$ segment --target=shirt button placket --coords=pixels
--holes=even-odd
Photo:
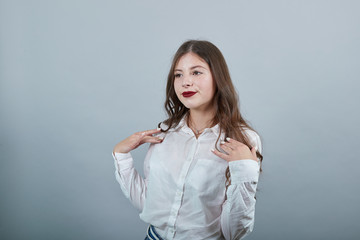
[[[173,239],[175,235],[175,225],[177,218],[178,213],[181,206],[181,203],[183,195],[183,191],[187,173],[195,155],[198,143],[192,149],[192,150],[183,166],[180,174],[178,183],[177,184],[178,188],[175,194],[173,205],[171,211],[170,210],[169,225],[168,233],[167,235],[169,239]]]

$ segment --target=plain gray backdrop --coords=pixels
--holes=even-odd
[[[114,176],[114,166],[111,153],[115,144],[134,132],[154,128],[166,117],[163,109],[166,79],[172,57],[181,43],[188,39],[204,39],[213,42],[223,53],[228,63],[233,81],[239,94],[242,114],[263,137],[263,172],[260,179],[254,232],[246,239],[356,239],[360,238],[359,209],[359,138],[360,22],[360,1],[311,0],[183,1],[110,1],[60,0],[56,1],[36,0],[0,0],[0,158],[0,239],[144,239],[147,224],[140,220],[137,211],[124,196]],[[136,168],[141,172],[147,145],[133,152]]]

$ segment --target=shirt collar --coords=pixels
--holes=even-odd
[[[179,123],[176,127],[169,129],[169,131],[177,131],[179,130],[189,134],[193,134],[193,133],[189,126],[187,125],[186,120],[186,116],[187,115],[183,116]],[[210,128],[205,129],[205,131],[210,131],[214,133],[217,137],[220,133],[220,128],[219,124],[216,124],[216,125]]]

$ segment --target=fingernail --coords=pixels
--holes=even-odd
[[[216,150],[212,148],[211,151],[214,152]]]
[[[222,141],[219,143],[224,144],[225,144],[225,141]]]
[[[254,147],[255,149],[256,152],[258,149],[258,147],[257,146]]]
[[[160,140],[163,140],[165,138],[162,136],[157,138]]]
[[[228,137],[225,139],[228,141],[230,141],[230,138]]]
[[[161,130],[160,126],[158,129],[157,127],[157,130]]]

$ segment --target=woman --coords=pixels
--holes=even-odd
[[[139,132],[132,135],[114,146],[113,156],[115,160],[116,177],[125,195],[140,212],[140,218],[150,224],[146,239],[240,239],[252,231],[254,223],[255,196],[262,158],[260,138],[241,116],[238,106],[238,99],[224,58],[218,48],[208,41],[191,40],[183,43],[175,54],[168,77],[165,106],[169,117],[157,129]],[[133,167],[133,160],[129,152],[144,143],[151,143],[144,161],[144,180]]]

